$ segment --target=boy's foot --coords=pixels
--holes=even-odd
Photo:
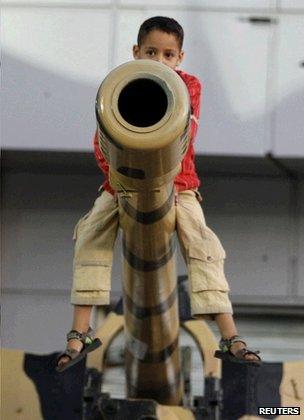
[[[234,356],[238,357],[239,354],[243,354],[243,358],[248,361],[259,361],[261,360],[259,356],[255,353],[257,352],[249,352],[251,351],[245,353],[243,350],[245,350],[246,352],[247,348],[246,345],[242,342],[236,342],[232,344],[230,348],[230,351]]]
[[[66,350],[76,351],[79,353],[80,353],[84,345],[80,340],[72,339],[73,340],[69,340],[67,345]],[[62,367],[71,360],[71,358],[63,352],[63,353],[58,356],[57,362],[57,366],[59,369],[62,365]]]
[[[262,362],[260,357],[258,355],[259,351],[253,351],[248,349],[245,340],[244,342],[241,336],[235,336],[229,339],[221,339],[219,346],[221,348],[215,352],[214,356],[223,360],[229,360],[235,362],[241,363],[250,364],[257,366],[261,365]]]
[[[70,331],[67,335],[67,340],[68,342],[66,350],[58,356],[57,360],[56,369],[58,372],[62,372],[75,364],[79,362],[90,352],[98,348],[102,344],[100,340],[97,338],[94,339],[92,334],[93,332],[90,327],[87,333],[81,333],[75,330]]]

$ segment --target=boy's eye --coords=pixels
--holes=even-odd
[[[166,53],[166,57],[169,58],[173,58],[174,56],[174,54],[172,53]]]
[[[154,50],[148,50],[146,53],[147,55],[152,56],[156,53],[155,52]]]

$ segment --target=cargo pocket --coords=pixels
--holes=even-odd
[[[86,264],[76,264],[74,267],[74,280],[73,289],[77,292],[86,292],[90,293],[97,292],[103,292],[110,291],[111,285],[111,262],[94,262]]]
[[[229,286],[225,277],[224,270],[224,261],[226,257],[226,253],[220,241],[213,231],[207,227],[203,228],[201,241],[190,245],[188,251],[188,269],[191,288],[192,292],[197,292],[211,290],[223,291],[224,292],[229,291]]]

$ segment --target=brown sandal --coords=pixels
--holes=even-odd
[[[247,345],[241,336],[234,336],[229,339],[223,339],[222,337],[219,344],[220,350],[215,351],[214,357],[218,358],[222,360],[227,360],[238,363],[244,364],[248,364],[256,366],[260,366],[262,363],[261,357],[257,355],[261,352],[259,351],[253,351],[246,348],[241,349],[237,351],[234,355],[230,349],[233,344],[237,342],[242,342],[246,347]],[[245,359],[245,355],[252,354],[256,356],[259,360],[249,360]]]
[[[67,335],[67,341],[74,339],[80,340],[83,345],[81,352],[67,347],[65,351],[58,356],[56,364],[56,372],[62,372],[79,362],[89,353],[94,350],[101,346],[101,342],[99,338],[94,338],[93,331],[90,327],[87,333],[81,333],[75,330],[71,330]],[[70,359],[68,362],[61,365],[57,365],[62,357],[67,357]]]

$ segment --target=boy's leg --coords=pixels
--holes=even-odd
[[[73,324],[72,329],[82,333],[88,332],[91,315],[93,305],[104,305],[109,304],[110,298],[110,285],[114,243],[117,236],[118,224],[118,208],[116,200],[110,193],[103,191],[100,197],[97,198],[91,211],[86,215],[77,223],[74,234],[75,244],[73,286],[71,294],[71,301],[74,306]],[[81,351],[83,346],[82,342],[76,339],[68,340],[67,348]],[[70,359],[64,356],[58,361],[58,365],[66,364]]]
[[[91,305],[82,306],[80,305],[74,305],[74,309],[73,320],[72,330],[75,330],[81,333],[85,333],[88,331],[89,327],[92,309]],[[82,350],[83,346],[82,342],[76,339],[68,340],[67,348],[75,350],[79,352]],[[71,359],[67,356],[62,356],[58,362],[58,366],[66,364]]]
[[[189,279],[189,289],[192,316],[199,318],[210,318],[215,320],[223,339],[229,339],[238,335],[237,329],[233,317],[232,306],[228,295],[229,287],[224,272],[224,262],[226,255],[220,241],[213,231],[206,226],[205,218],[201,207],[198,201],[196,191],[188,190],[178,194],[177,201],[177,232],[182,252],[188,269]],[[241,349],[246,347],[243,342],[234,342],[229,350],[234,354]],[[245,360],[258,360],[258,357],[251,354],[244,355]]]
[[[226,313],[219,314],[215,314],[213,318],[217,324],[222,338],[225,339],[229,339],[233,337],[238,336],[238,332],[232,314]],[[240,350],[247,348],[243,341],[236,341],[231,345],[230,350],[235,356]],[[245,360],[252,361],[256,361],[260,359],[255,355],[250,353],[244,355]],[[203,319],[206,317],[203,315],[198,315],[195,317]]]
[[[71,303],[75,305],[107,305],[110,301],[111,275],[113,255],[113,248],[117,236],[118,226],[118,207],[117,202],[111,194],[104,190],[100,197],[97,198],[91,211],[86,215],[77,223],[74,234],[75,244],[73,268],[73,285],[71,293]]]
[[[177,199],[176,211],[177,219],[177,233],[184,258],[188,269],[191,310],[192,316],[203,315],[211,317],[219,313],[232,313],[232,306],[228,295],[229,287],[224,272],[224,267],[225,251],[222,246],[220,241],[213,231],[207,227],[202,209],[196,197],[196,193],[191,190],[179,192]]]

